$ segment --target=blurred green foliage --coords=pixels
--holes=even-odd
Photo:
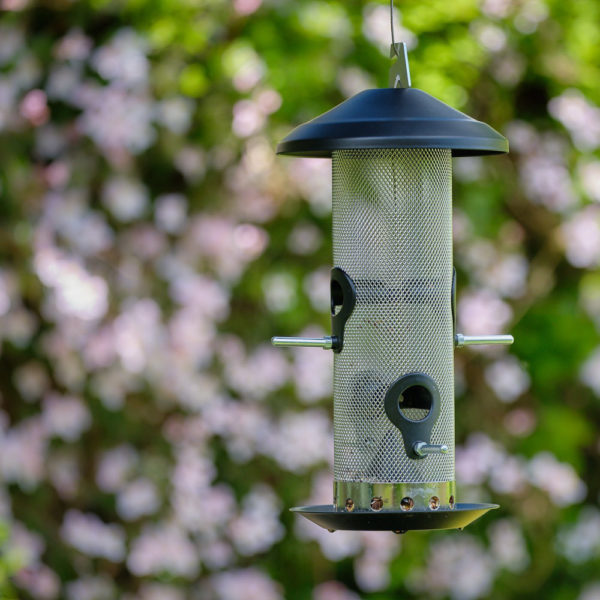
[[[246,457],[236,456],[236,421],[228,429],[209,410],[210,402],[249,407],[275,430],[291,415],[332,413],[329,393],[303,400],[297,355],[286,355],[287,378],[254,396],[238,380],[252,380],[251,366],[241,376],[228,372],[231,339],[242,344],[242,355],[257,353],[273,334],[292,335],[311,325],[324,331],[330,327],[327,312],[312,293],[321,274],[331,266],[330,219],[326,168],[274,155],[276,144],[293,126],[313,118],[366,86],[386,86],[390,40],[387,3],[360,0],[88,0],[77,2],[4,0],[0,35],[22,34],[22,49],[0,62],[0,257],[11,282],[12,306],[23,307],[38,323],[24,341],[11,340],[7,313],[0,368],[4,429],[17,429],[46,410],[26,398],[15,373],[33,360],[47,370],[49,391],[80,395],[92,422],[80,439],[48,439],[42,475],[29,487],[13,474],[5,482],[13,509],[3,512],[6,522],[21,523],[45,542],[42,557],[23,568],[11,553],[19,544],[0,531],[0,596],[11,598],[8,578],[17,572],[18,598],[235,598],[219,588],[219,574],[235,579],[256,568],[272,586],[248,599],[547,598],[600,599],[600,3],[595,0],[423,0],[397,2],[397,39],[408,41],[413,85],[491,125],[510,139],[511,154],[492,158],[455,160],[455,262],[458,270],[460,326],[499,321],[517,340],[509,354],[457,352],[456,416],[460,500],[493,500],[503,505],[464,532],[405,535],[401,540],[345,537],[336,551],[319,534],[302,531],[287,509],[308,499],[327,467],[321,458],[306,466],[285,467],[278,452],[261,450],[257,439]],[[116,322],[134,301],[150,297],[159,305],[161,323],[170,323],[179,310],[162,254],[217,283],[227,298],[227,316],[212,319],[211,357],[189,360],[185,367],[219,381],[205,406],[191,409],[178,397],[180,373],[131,372],[115,359],[126,383],[121,406],[108,407],[98,384],[105,371],[87,366],[83,358],[97,329]],[[198,417],[198,431],[179,434],[216,466],[215,482],[229,486],[238,515],[243,499],[262,483],[277,491],[286,536],[248,552],[229,525],[215,525],[213,538],[178,522],[174,465],[179,461],[180,435],[173,434]],[[39,273],[39,248],[52,220],[46,213],[66,214],[68,192],[80,192],[85,214],[102,214],[114,238],[97,253],[80,249],[63,231],[55,244],[109,285],[107,310],[86,330],[87,342],[74,342],[72,323],[48,310],[52,288]],[[148,105],[153,139],[103,145],[103,128],[84,129],[85,92],[119,88],[88,59],[60,59],[59,44],[76,30],[90,41],[88,54],[110,44],[124,28],[143,41],[149,74],[116,133],[136,135],[143,117],[132,114]],[[135,571],[130,556],[150,525],[175,521],[200,555],[217,537],[234,550],[222,565],[205,562],[197,576],[168,570]],[[140,475],[153,481],[160,497],[160,510],[128,520],[118,510],[117,492],[98,489],[101,454],[120,444],[131,444],[141,455]],[[127,555],[117,559],[87,554],[65,534],[65,515],[71,509],[99,516],[106,523],[120,523]],[[119,175],[144,185],[150,207],[131,219],[120,218],[103,196],[108,181]],[[184,229],[164,233],[157,215],[157,196],[174,193],[186,198],[190,225],[208,223],[200,233]],[[235,265],[222,266],[232,244],[209,234],[224,223],[269,240],[254,255],[243,246]],[[188,107],[189,125],[179,128],[156,123],[160,102],[177,97]],[[46,474],[66,455],[77,464],[76,492],[64,494]],[[77,82],[64,97],[50,88],[57,67],[77,63]],[[96,575],[110,582],[108,593],[78,596],[68,585]],[[143,231],[157,232],[161,250],[145,256],[132,240]],[[22,104],[32,90],[45,90],[47,116]],[[41,152],[42,138],[53,126],[62,149],[54,155]],[[52,184],[53,166],[67,166],[67,182]]]

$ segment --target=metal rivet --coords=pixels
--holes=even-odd
[[[455,507],[455,500],[453,495],[451,495],[449,499],[449,503],[450,509],[454,509]]]
[[[380,511],[383,507],[383,499],[380,497],[373,497],[371,500],[370,505],[371,509],[375,511]]]
[[[355,506],[354,502],[352,498],[347,498],[345,504],[345,508],[347,512],[351,512],[354,510]]]
[[[429,500],[429,508],[432,510],[436,510],[438,509],[440,505],[440,501],[438,497],[436,496],[432,496]]]
[[[413,509],[414,505],[414,501],[412,498],[408,497],[403,497],[400,503],[402,511],[409,511]]]

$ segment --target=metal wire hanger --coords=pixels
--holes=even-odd
[[[390,17],[391,39],[390,58],[396,58],[390,69],[389,80],[390,87],[395,88],[406,88],[411,86],[411,82],[406,43],[402,42],[396,43],[394,29],[394,0],[390,0]]]

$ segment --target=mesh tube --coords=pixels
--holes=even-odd
[[[357,291],[356,306],[345,327],[343,352],[334,355],[334,476],[337,481],[387,482],[441,482],[454,480],[454,430],[453,327],[451,309],[452,258],[451,150],[443,149],[362,149],[333,151],[333,248],[334,266],[340,267],[354,280]],[[441,395],[441,413],[432,431],[431,444],[447,444],[450,450],[447,455],[432,455],[423,460],[410,459],[406,454],[400,431],[389,421],[384,409],[384,398],[389,385],[403,375],[414,372],[425,373],[434,379]]]

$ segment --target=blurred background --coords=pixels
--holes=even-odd
[[[291,506],[332,501],[331,353],[308,349],[286,351],[269,347],[271,335],[323,334],[329,331],[330,161],[275,156],[276,143],[293,128],[365,88],[387,86],[390,6],[384,1],[298,0],[1,0],[0,35],[0,579],[0,598],[91,600],[338,600],[528,598],[600,600],[600,338],[600,3],[596,0],[430,0],[396,2],[396,38],[408,43],[413,85],[491,125],[510,139],[510,155],[454,160],[455,238],[460,330],[467,334],[514,333],[517,342],[509,350],[456,352],[458,501],[495,501],[503,506],[462,532],[393,534],[325,531],[287,512]]]

